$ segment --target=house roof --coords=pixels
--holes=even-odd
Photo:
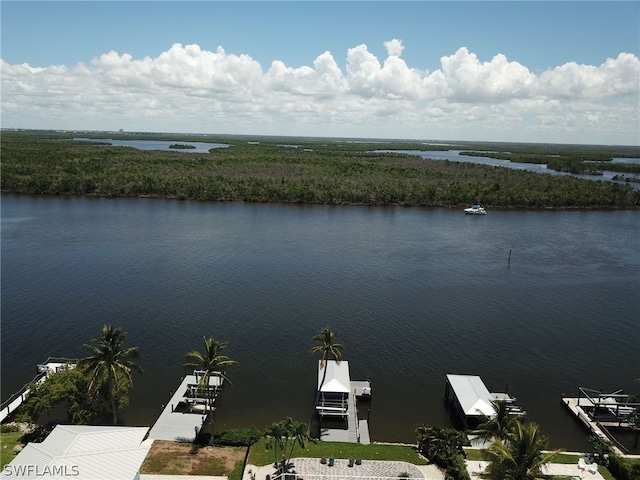
[[[58,425],[42,443],[29,443],[3,471],[3,476],[7,473],[25,480],[46,478],[52,480],[74,478],[78,480],[134,480],[150,448],[150,443],[141,444],[147,432],[147,427],[72,426],[68,425]]]
[[[492,398],[491,394],[479,376],[447,374],[447,379],[453,390],[465,414],[469,416],[491,416],[495,414],[495,410],[491,402]]]
[[[321,361],[319,361],[318,372],[318,387],[320,391],[326,393],[330,392],[335,393],[350,393],[350,378],[348,362],[346,361],[337,362],[334,360],[327,360],[323,366]],[[321,387],[325,368],[326,370],[326,376],[324,382]]]

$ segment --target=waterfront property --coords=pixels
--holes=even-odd
[[[185,376],[158,418],[149,433],[149,439],[193,442],[200,432],[208,417],[215,409],[215,401],[224,383],[224,377],[218,373],[212,373],[208,379],[208,384],[202,384],[204,372],[196,370],[191,374]]]
[[[28,443],[24,448],[3,470],[3,477],[19,477],[24,479],[59,478],[91,479],[108,478],[126,480],[139,480],[139,470],[151,446],[152,441],[143,441],[148,429],[147,427],[133,427],[58,425],[41,443]]]
[[[501,401],[508,403],[510,413],[520,415],[526,414],[515,403],[516,398],[504,393],[490,392],[480,377],[473,375],[464,375],[446,374],[447,381],[445,393],[445,400],[453,422],[465,430],[474,428],[485,420],[495,415],[495,409],[492,402]]]
[[[560,402],[561,393],[577,392],[578,383],[567,386],[566,371],[557,365],[580,365],[589,386],[612,385],[635,394],[640,333],[636,319],[640,306],[640,251],[637,247],[640,211],[543,211],[494,209],[477,223],[458,209],[354,208],[319,205],[218,202],[187,202],[167,200],[15,195],[2,194],[2,326],[5,333],[1,358],[3,401],[33,377],[42,355],[75,356],[88,331],[97,333],[103,318],[118,318],[142,353],[145,375],[135,378],[128,407],[119,414],[128,424],[152,426],[185,372],[178,366],[206,332],[216,332],[229,342],[231,356],[244,366],[233,372],[233,387],[216,400],[215,420],[232,428],[254,425],[262,427],[286,415],[306,422],[314,408],[316,358],[305,354],[310,334],[327,325],[327,318],[339,318],[339,339],[344,340],[354,379],[366,379],[369,373],[377,387],[369,427],[375,441],[413,442],[416,424],[441,425],[446,412],[444,402],[445,373],[473,373],[504,391],[505,382],[527,412],[535,406],[537,421],[554,446],[575,450],[585,449],[585,431]],[[278,344],[278,354],[269,356],[269,369],[259,368],[265,345]],[[101,315],[88,318],[78,301],[103,307]],[[605,317],[616,334],[592,339]],[[305,327],[292,328],[291,317],[305,311]],[[381,349],[395,352],[391,368],[379,358]],[[188,318],[168,343],[165,339],[179,318]],[[615,352],[615,369],[610,361],[601,361],[602,352]],[[219,311],[226,320],[212,320],[213,311]],[[278,331],[287,332],[287,342],[279,342]],[[509,364],[509,379],[499,376]],[[507,263],[510,248],[513,252],[510,268]]]
[[[615,450],[620,454],[626,453],[626,448],[616,440],[615,431],[634,432],[636,439],[640,436],[640,396],[627,394],[620,390],[609,393],[600,390],[596,390],[579,387],[578,397],[572,396],[562,397],[562,402],[591,433],[599,437],[613,442]]]
[[[317,386],[318,392],[318,402],[315,409],[319,417],[319,440],[370,444],[368,424],[368,419],[360,419],[358,415],[358,399],[371,399],[371,385],[369,381],[351,381],[348,361],[343,361],[328,360],[324,362],[319,361]]]
[[[17,392],[3,402],[0,408],[0,422],[7,420],[24,402],[28,396],[30,391],[31,385],[37,382],[42,382],[52,373],[62,371],[68,368],[74,368],[78,359],[73,359],[49,357],[42,363],[37,365],[37,374],[30,382],[26,384]]]

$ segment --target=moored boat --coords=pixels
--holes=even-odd
[[[478,204],[476,204],[472,206],[472,207],[464,209],[465,214],[472,215],[486,215],[486,213],[485,209]]]

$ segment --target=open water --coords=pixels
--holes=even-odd
[[[1,376],[3,400],[34,376],[36,364],[49,356],[83,356],[81,345],[96,337],[105,322],[128,331],[128,346],[140,346],[145,376],[138,376],[122,421],[131,425],[151,425],[182,376],[185,352],[202,348],[202,335],[229,341],[228,354],[239,362],[238,368],[227,373],[234,383],[218,399],[218,429],[254,425],[261,428],[288,415],[306,422],[313,408],[317,360],[308,354],[312,336],[328,325],[345,345],[353,379],[372,379],[371,436],[376,441],[412,441],[417,424],[450,425],[443,400],[446,373],[478,374],[493,391],[509,391],[557,447],[586,449],[585,432],[560,404],[561,394],[576,393],[579,387],[638,392],[640,372],[640,211],[534,211],[492,210],[484,217],[465,216],[460,210],[415,208],[216,203],[144,199],[75,198],[2,195],[2,299]]]

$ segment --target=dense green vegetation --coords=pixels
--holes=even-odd
[[[524,163],[546,164],[549,169],[577,174],[601,175],[604,170],[636,174],[640,174],[640,165],[612,163],[612,158],[640,158],[640,148],[636,147],[585,146],[559,145],[498,145],[494,144],[490,147],[484,148],[480,151],[463,151],[464,155],[488,157],[515,162]]]
[[[373,152],[377,150],[446,149],[479,149],[479,145],[430,146],[417,142],[359,142],[343,140],[257,137],[171,136],[172,141],[207,141],[231,144],[230,148],[213,149],[208,153],[184,153],[177,151],[142,151],[127,147],[115,147],[71,140],[74,135],[51,132],[2,132],[2,191],[29,194],[80,195],[175,198],[215,201],[290,202],[337,204],[434,206],[460,207],[477,202],[492,207],[541,208],[634,208],[640,206],[640,192],[630,186],[534,173],[467,163],[425,160],[414,156]],[[581,147],[591,159],[601,160],[626,153],[603,147]],[[529,146],[533,153],[550,155],[557,151],[556,147]],[[146,139],[168,139],[160,135],[140,137]],[[135,139],[135,136],[110,135],[115,138]],[[590,148],[603,156],[588,155]],[[625,155],[640,155],[631,148]],[[280,145],[295,143],[297,147],[286,148]],[[494,143],[481,148],[496,150]]]
[[[451,428],[438,428],[425,425],[420,425],[416,430],[416,438],[417,448],[420,453],[431,462],[446,471],[446,480],[468,480],[470,479],[465,462],[463,446],[469,446],[469,440],[464,432]]]
[[[169,148],[174,149],[195,149],[196,147],[192,145],[184,144],[173,144],[169,146]]]

